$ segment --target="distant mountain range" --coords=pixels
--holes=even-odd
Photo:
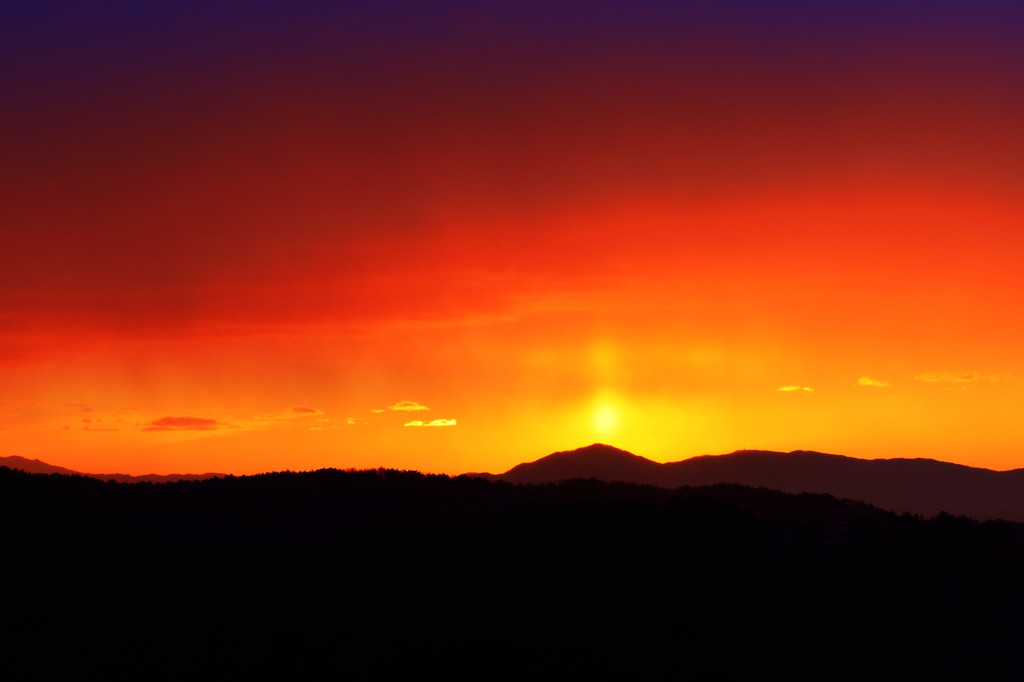
[[[131,483],[140,482],[170,482],[182,480],[200,480],[226,475],[218,473],[190,474],[170,474],[166,475],[150,474],[136,476],[125,474],[96,474],[80,472],[59,466],[49,464],[37,459],[30,459],[18,456],[0,456],[0,466],[5,466],[12,469],[19,469],[31,473],[77,475],[106,480]]]
[[[793,493],[820,493],[867,503],[886,510],[918,514],[928,517],[944,512],[980,519],[1003,519],[1024,523],[1024,469],[1001,472],[927,459],[888,459],[868,460],[809,451],[778,452],[745,450],[717,456],[702,456],[675,462],[659,463],[605,444],[595,444],[575,450],[555,453],[532,462],[520,464],[501,474],[473,473],[466,476],[516,483],[547,483],[579,478],[642,484],[670,488],[728,483]],[[0,465],[33,473],[79,475],[120,482],[162,482],[205,479],[225,475],[216,473],[159,475],[87,474],[24,457],[0,457]]]
[[[529,463],[520,464],[502,474],[468,474],[489,479],[518,483],[542,483],[577,478],[593,478],[666,487],[697,486],[725,483],[768,488],[791,493],[821,493],[864,502],[895,512],[908,512],[930,517],[942,512],[982,519],[1002,519],[1024,522],[1024,469],[1001,472],[927,459],[888,459],[868,460],[809,451],[778,452],[745,450],[717,456],[702,456],[676,462],[659,463],[607,445],[595,444],[577,450],[555,453]]]

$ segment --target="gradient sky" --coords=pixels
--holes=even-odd
[[[662,462],[747,448],[812,449],[860,457],[928,457],[999,469],[1024,467],[1024,267],[1024,5],[1018,2],[651,2],[261,2],[7,2],[0,15],[0,451],[91,472],[162,473],[390,466],[436,472],[498,471],[545,454],[601,440]]]

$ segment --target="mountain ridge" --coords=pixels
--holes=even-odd
[[[12,469],[19,469],[28,473],[47,474],[56,474],[88,477],[102,480],[128,483],[143,482],[171,482],[183,480],[203,480],[209,478],[222,477],[226,475],[221,473],[186,474],[151,474],[135,475],[115,473],[111,474],[97,474],[82,472],[51,464],[41,460],[12,455],[13,456],[0,456],[0,466],[5,466]]]
[[[806,450],[783,452],[764,450],[738,450],[724,455],[705,455],[663,464],[606,444],[596,443],[573,450],[559,451],[530,462],[521,463],[500,474],[468,473],[463,476],[516,484],[542,484],[574,479],[594,479],[671,488],[732,484],[796,494],[822,494],[866,503],[882,509],[931,517],[944,512],[979,519],[1002,519],[1024,523],[1024,469],[997,471],[926,458],[865,459]],[[0,465],[40,474],[79,475],[102,480],[128,483],[197,480],[226,476],[212,473],[159,475],[89,474],[22,457],[0,457]]]
[[[981,519],[1001,519],[1024,522],[1024,468],[1001,472],[925,458],[865,459],[806,450],[783,452],[763,450],[739,450],[723,455],[704,455],[674,462],[659,463],[607,445],[597,443],[577,450],[554,453],[529,463],[520,464],[501,474],[467,474],[512,483],[544,483],[575,478],[591,478],[672,488],[725,483],[778,490],[790,493],[817,493],[864,502],[899,513],[906,512],[930,517],[943,512]],[[616,456],[602,459],[599,466],[592,465],[595,453],[612,453]]]

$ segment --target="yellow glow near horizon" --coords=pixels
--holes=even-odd
[[[614,407],[606,405],[599,408],[594,415],[594,425],[597,430],[603,433],[608,433],[615,430],[618,425],[618,414]]]

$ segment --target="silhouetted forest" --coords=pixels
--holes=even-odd
[[[671,489],[581,479],[533,486],[387,470],[355,472],[332,470],[162,483],[116,483],[76,476],[31,474],[0,467],[0,505],[4,520],[0,630],[0,675],[6,679],[181,679],[188,675],[278,675],[292,679],[401,679],[439,673],[450,679],[717,679],[1007,678],[1023,664],[1024,526],[943,515],[930,519],[896,514],[824,495],[796,495],[732,485]]]

